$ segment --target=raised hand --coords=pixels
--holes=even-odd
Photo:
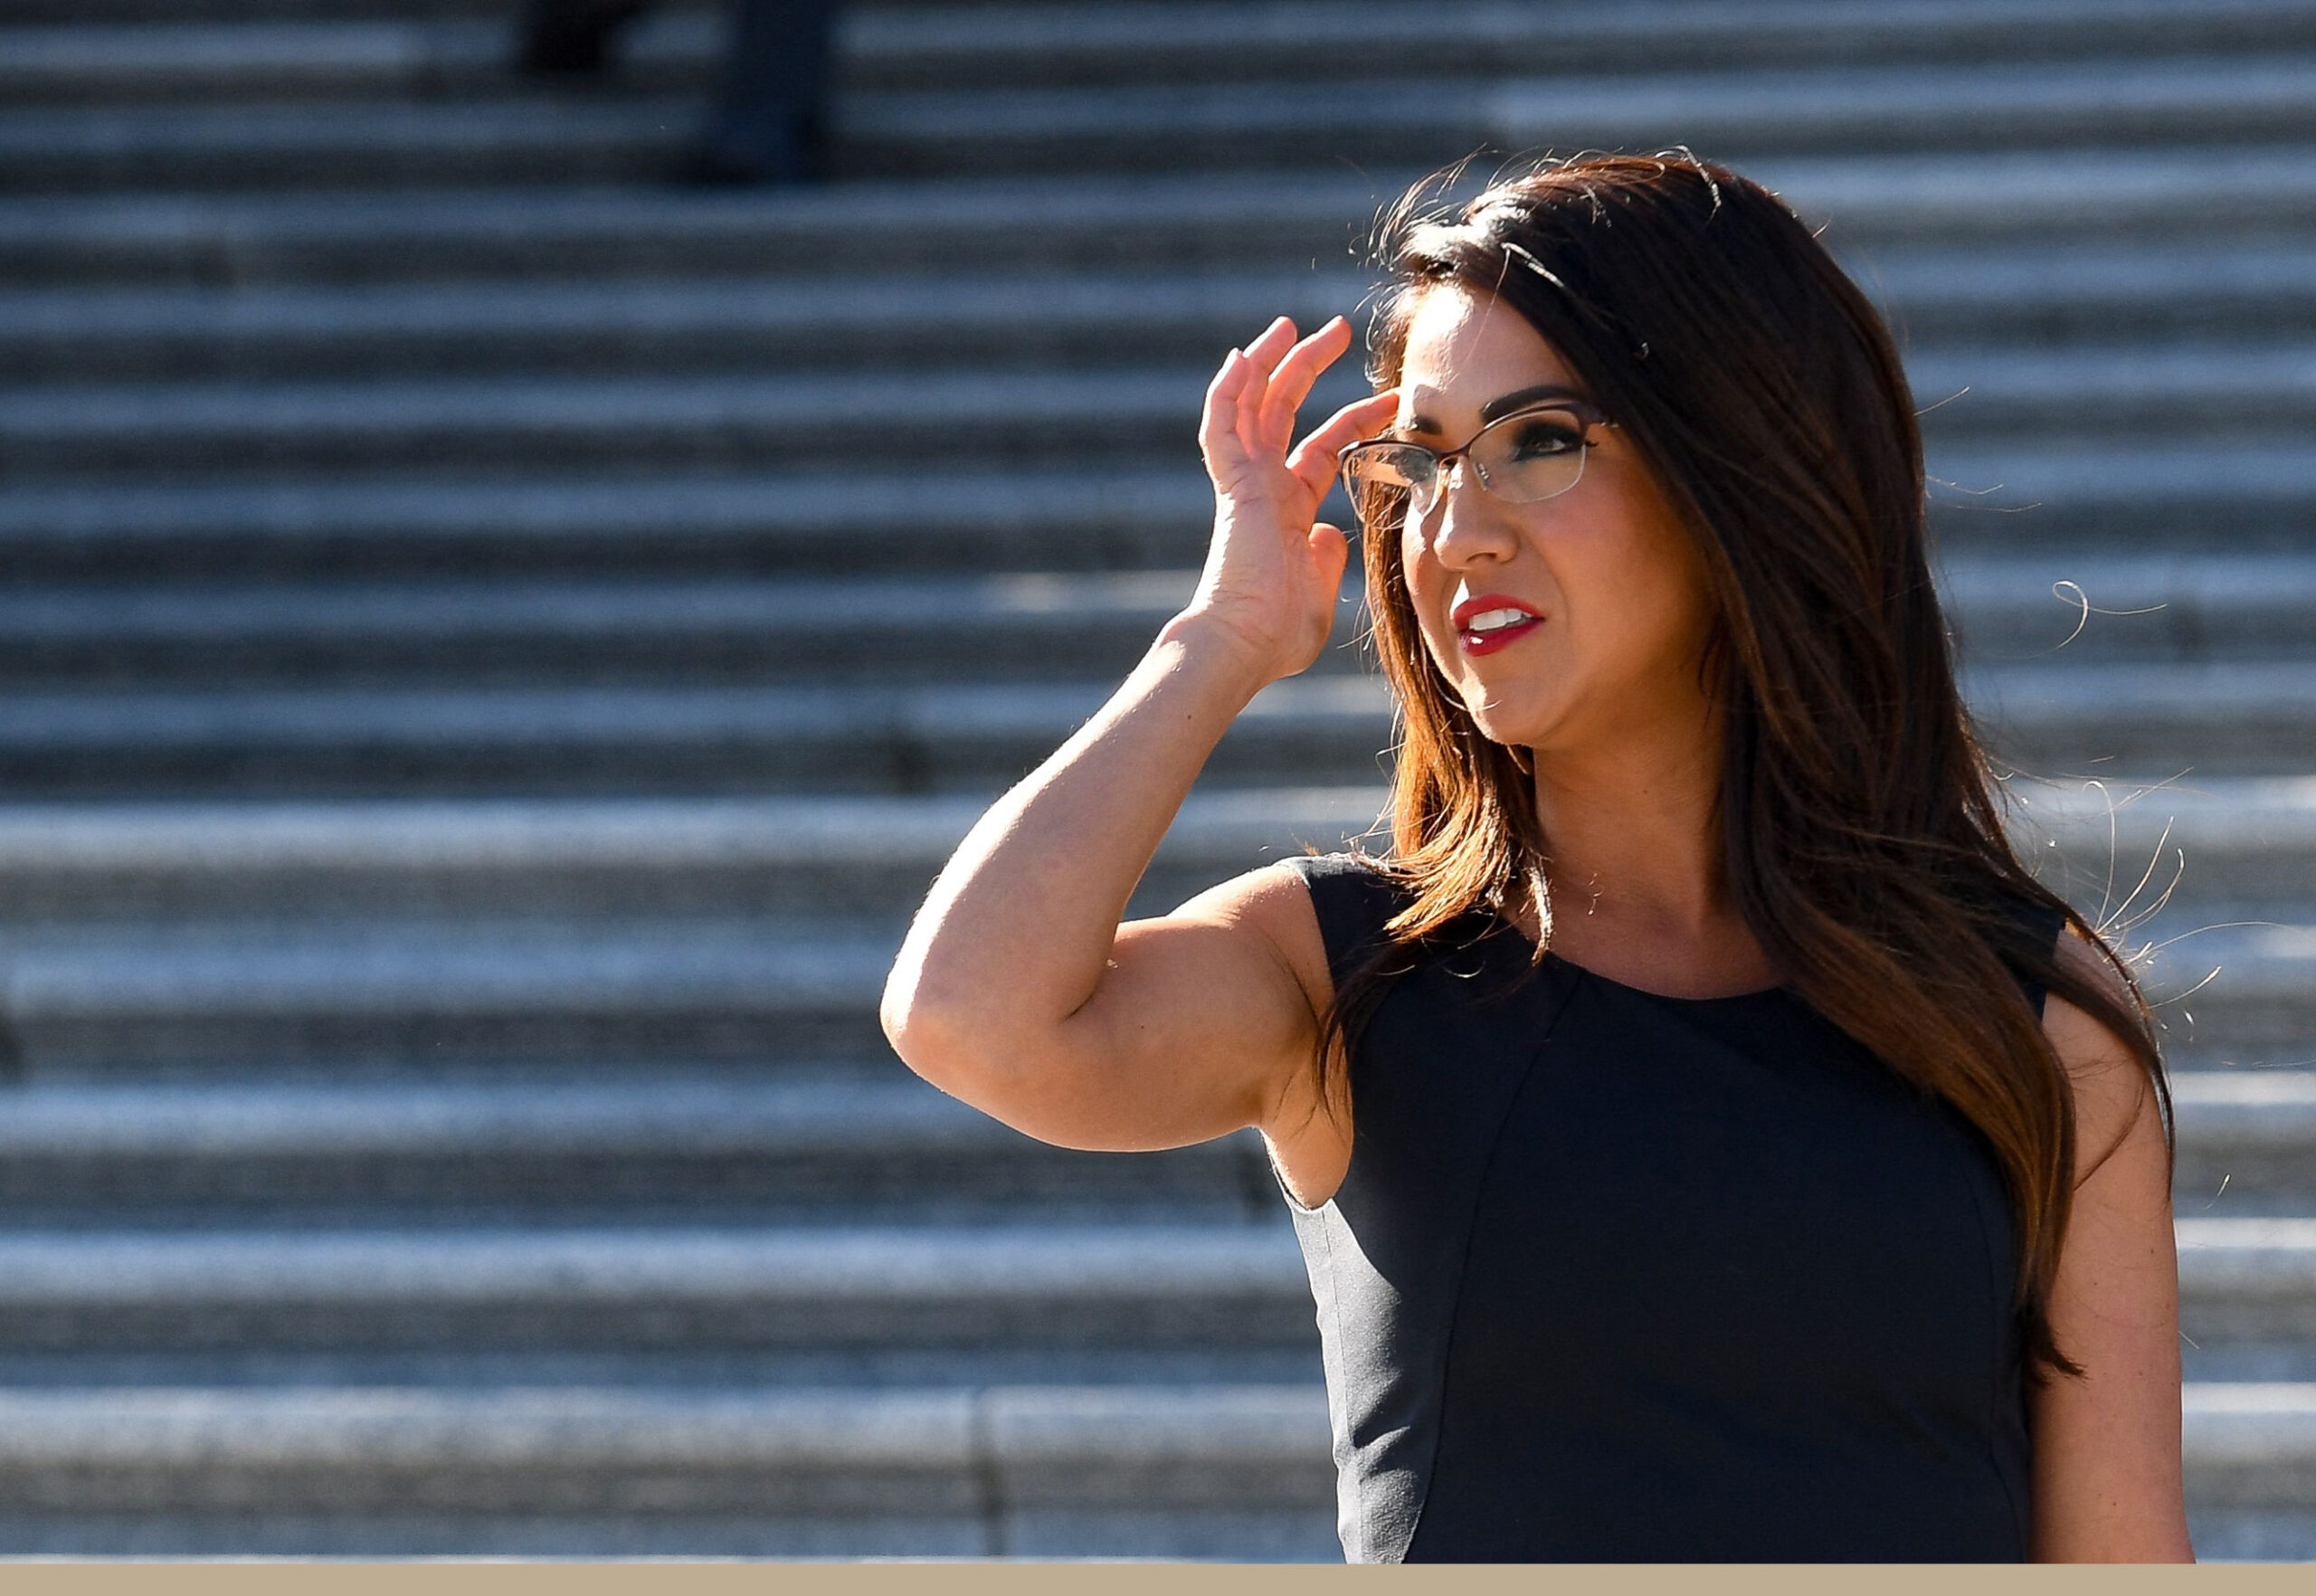
[[[1188,610],[1218,629],[1267,680],[1298,673],[1316,660],[1330,635],[1348,550],[1343,530],[1315,518],[1336,471],[1336,454],[1344,445],[1384,425],[1397,408],[1397,393],[1387,390],[1343,407],[1298,443],[1292,442],[1296,413],[1319,375],[1351,345],[1350,325],[1339,316],[1298,342],[1293,322],[1281,317],[1242,350],[1231,351],[1208,388],[1200,432],[1201,448],[1217,494],[1217,519],[1198,592]]]

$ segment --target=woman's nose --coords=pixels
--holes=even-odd
[[[1430,542],[1433,553],[1443,564],[1459,565],[1483,557],[1509,558],[1515,539],[1496,502],[1483,488],[1466,461],[1453,461],[1438,489]]]

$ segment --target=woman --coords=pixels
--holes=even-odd
[[[1926,560],[1921,444],[1898,358],[1876,314],[1789,211],[1757,185],[1692,159],[1597,157],[1545,165],[1438,217],[1399,210],[1368,397],[1293,443],[1295,411],[1351,337],[1340,318],[1301,341],[1283,319],[1223,363],[1200,432],[1219,516],[1199,589],[1106,708],[981,820],[944,869],[906,940],[882,1007],[887,1035],[920,1075],[1030,1135],[1077,1148],[1159,1148],[1259,1127],[1310,1264],[1325,1356],[1346,1554],[1356,1560],[2186,1560],[2168,1105],[2150,1016],[2127,968],[2009,850],[1956,687]],[[1209,752],[1257,689],[1312,665],[1324,645],[1347,555],[1343,533],[1313,520],[1340,461],[1362,511],[1373,630],[1399,713],[1391,861],[1340,853],[1254,869],[1157,918],[1119,923],[1129,897]]]

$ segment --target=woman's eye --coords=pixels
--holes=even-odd
[[[1524,423],[1516,430],[1512,453],[1514,459],[1525,459],[1565,453],[1581,445],[1581,434],[1563,425],[1542,422]]]

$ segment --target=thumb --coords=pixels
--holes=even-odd
[[[1331,584],[1339,584],[1349,559],[1349,538],[1343,529],[1330,523],[1317,521],[1309,531],[1306,540],[1323,575],[1328,575]]]

